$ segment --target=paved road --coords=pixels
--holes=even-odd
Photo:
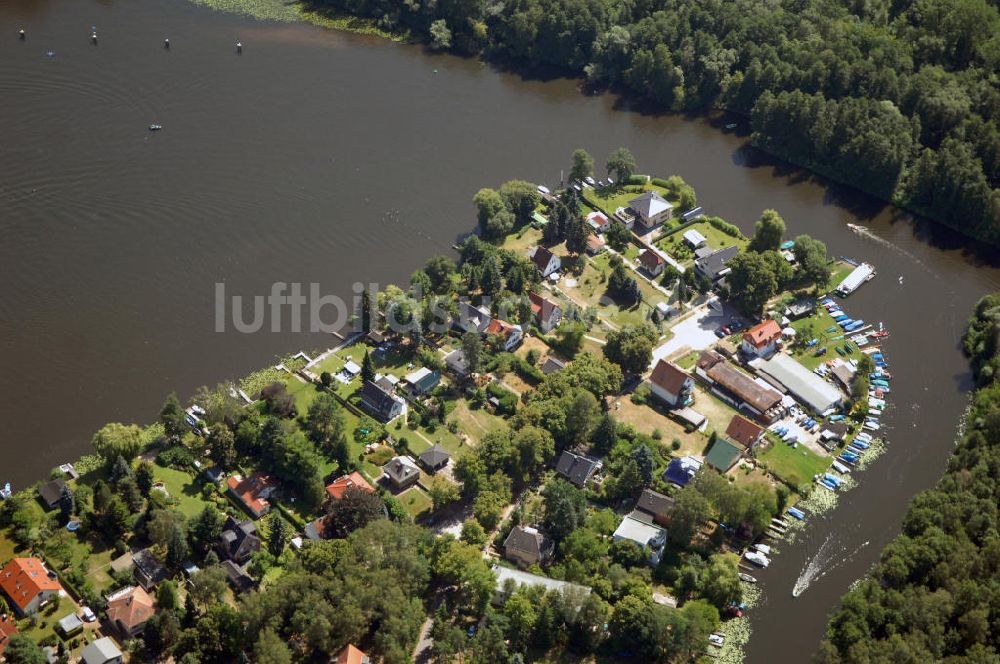
[[[719,341],[714,331],[738,315],[736,311],[716,298],[700,306],[684,320],[671,328],[673,335],[667,342],[654,349],[652,365],[661,359],[672,355],[684,348],[696,351],[704,350]]]

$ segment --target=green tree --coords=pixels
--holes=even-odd
[[[146,461],[140,462],[135,471],[135,479],[137,487],[143,496],[148,497],[151,489],[155,481],[154,467],[150,462]]]
[[[439,510],[448,505],[456,501],[460,498],[460,493],[457,485],[443,477],[436,476],[431,479],[428,493],[431,499],[434,510]]]
[[[232,431],[224,424],[216,424],[211,428],[206,441],[210,451],[210,456],[214,462],[226,469],[232,468],[235,464],[237,456],[235,442],[235,437]]]
[[[339,468],[344,469],[349,465],[349,459],[348,444],[346,432],[346,422],[342,407],[333,395],[323,393],[318,395],[308,408],[304,423],[304,429],[307,435],[317,446],[324,453],[337,462]]]
[[[523,224],[530,222],[534,211],[541,201],[541,196],[537,189],[537,186],[529,182],[521,180],[511,180],[501,185],[499,193],[507,209],[514,214],[517,223]]]
[[[627,148],[621,147],[614,151],[608,158],[606,165],[606,171],[614,175],[615,179],[619,185],[624,185],[636,171],[636,164],[634,156]]]
[[[282,516],[278,512],[273,512],[268,519],[268,532],[267,547],[270,554],[277,558],[283,553],[291,534],[289,526]]]
[[[748,314],[752,316],[758,316],[763,310],[767,302],[778,293],[778,282],[773,265],[766,257],[759,253],[749,251],[740,254],[729,261],[728,266],[731,271],[727,278],[734,301]]]
[[[461,337],[462,349],[471,374],[479,371],[482,360],[482,341],[479,335],[473,332],[467,332]]]
[[[583,526],[586,519],[586,498],[584,492],[561,478],[555,478],[546,483],[543,491],[544,507],[544,517],[543,521],[546,532],[558,543]]]
[[[180,602],[176,583],[171,580],[165,580],[159,584],[156,590],[157,605],[161,610],[172,611],[179,608]]]
[[[475,518],[468,518],[462,523],[461,541],[465,542],[474,546],[481,547],[486,543],[487,535],[484,529]]]
[[[328,523],[333,532],[339,537],[344,537],[373,521],[385,516],[385,505],[382,499],[377,495],[356,487],[349,487],[344,493],[341,499],[332,504],[328,513]]]
[[[581,148],[575,150],[572,155],[572,165],[568,177],[569,182],[575,182],[582,181],[588,177],[593,176],[594,172],[594,158],[585,150]]]
[[[220,565],[211,565],[192,577],[189,589],[189,597],[203,610],[220,602],[225,595],[227,579],[226,573]]]
[[[475,546],[449,538],[445,538],[437,541],[433,551],[432,568],[435,576],[445,583],[458,586],[457,599],[458,606],[480,614],[487,606],[495,588],[496,579],[488,563],[483,559],[481,551]]]
[[[260,634],[254,646],[254,661],[258,664],[291,664],[293,660],[291,651],[284,641],[273,629],[265,628]]]
[[[793,253],[798,264],[799,273],[803,280],[821,287],[827,283],[830,277],[829,261],[825,244],[806,235],[798,235],[794,241]]]
[[[23,634],[14,634],[9,640],[4,651],[4,655],[8,664],[47,664],[47,658],[44,651],[30,638]]]
[[[119,457],[130,460],[137,456],[142,447],[143,441],[143,434],[141,428],[135,425],[127,425],[119,423],[109,423],[96,432],[92,440],[92,444],[96,452],[106,463],[111,464]]]
[[[362,362],[361,372],[362,380],[366,382],[375,381],[376,371],[374,363],[368,350],[366,350]]]
[[[160,412],[160,420],[163,425],[166,435],[175,441],[180,439],[188,430],[188,426],[185,420],[186,414],[176,394],[172,391],[167,397]]]
[[[623,372],[630,374],[640,374],[647,369],[652,359],[652,349],[659,336],[650,326],[636,326],[628,325],[618,330],[612,331],[607,336],[607,342],[603,350],[605,357],[622,368]]]
[[[786,228],[784,220],[774,209],[766,209],[755,225],[755,231],[748,248],[752,251],[761,252],[778,250],[782,243]]]
[[[698,590],[700,596],[720,610],[732,603],[739,603],[742,599],[742,592],[738,575],[739,571],[738,567],[739,559],[735,554],[725,553],[710,556]]]
[[[671,517],[671,528],[667,531],[671,541],[680,546],[687,546],[694,534],[704,521],[708,519],[711,507],[709,502],[697,489],[689,485],[683,489],[677,494],[673,511]]]
[[[513,228],[515,219],[514,214],[507,209],[501,196],[497,191],[487,188],[479,190],[473,199],[477,209],[477,215],[480,233],[485,240],[498,240],[505,236]]]

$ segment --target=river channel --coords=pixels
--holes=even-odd
[[[831,253],[874,263],[880,275],[845,303],[852,316],[885,323],[892,335],[885,347],[894,376],[888,450],[829,516],[818,519],[761,574],[766,599],[753,615],[749,662],[803,662],[814,652],[832,606],[895,534],[909,499],[941,475],[971,383],[958,344],[966,318],[978,297],[1000,287],[1000,269],[967,251],[954,234],[763,156],[718,121],[641,114],[611,95],[585,96],[573,80],[531,81],[472,60],[429,54],[417,47],[295,24],[273,24],[207,10],[182,1],[7,0],[0,5],[0,325],[0,479],[22,487],[88,450],[90,435],[106,421],[151,421],[169,390],[187,396],[198,386],[244,375],[280,354],[331,346],[330,335],[291,332],[215,333],[215,283],[233,295],[266,295],[274,282],[318,283],[323,292],[349,296],[354,282],[401,282],[430,256],[443,252],[475,223],[471,199],[477,189],[517,177],[555,186],[574,148],[585,147],[600,160],[618,145],[632,149],[642,172],[681,176],[695,187],[702,206],[749,231],[764,208],[777,208],[793,234],[808,233],[825,241]],[[793,600],[792,585],[810,562],[830,570]],[[848,222],[867,226],[873,235],[851,233]]]

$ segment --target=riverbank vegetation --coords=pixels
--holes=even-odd
[[[768,4],[716,1],[694,5],[676,0],[620,4],[583,0],[518,0],[497,5],[479,1],[459,3],[395,3],[384,0],[309,0],[308,5],[369,18],[382,30],[408,32],[435,48],[487,56],[522,68],[585,76],[589,86],[624,90],[667,110],[688,111],[722,108],[750,117],[755,142],[770,152],[879,197],[925,213],[974,238],[1000,244],[1000,92],[991,81],[1000,58],[1000,13],[987,0],[844,3],[829,0],[785,1]]]
[[[1000,650],[1000,635],[995,617],[997,598],[1000,594],[1000,535],[997,524],[997,506],[1000,502],[1000,490],[994,469],[1000,462],[1000,379],[994,370],[1000,361],[1000,294],[994,294],[979,301],[965,337],[965,345],[978,386],[967,413],[964,432],[939,484],[914,498],[903,523],[902,534],[885,548],[875,569],[847,595],[829,623],[827,634],[816,660],[823,663],[869,662],[993,661]]]

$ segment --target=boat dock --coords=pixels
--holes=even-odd
[[[871,265],[867,263],[861,263],[836,287],[835,292],[842,297],[846,297],[858,289],[860,286],[874,278],[876,274],[875,268]]]

